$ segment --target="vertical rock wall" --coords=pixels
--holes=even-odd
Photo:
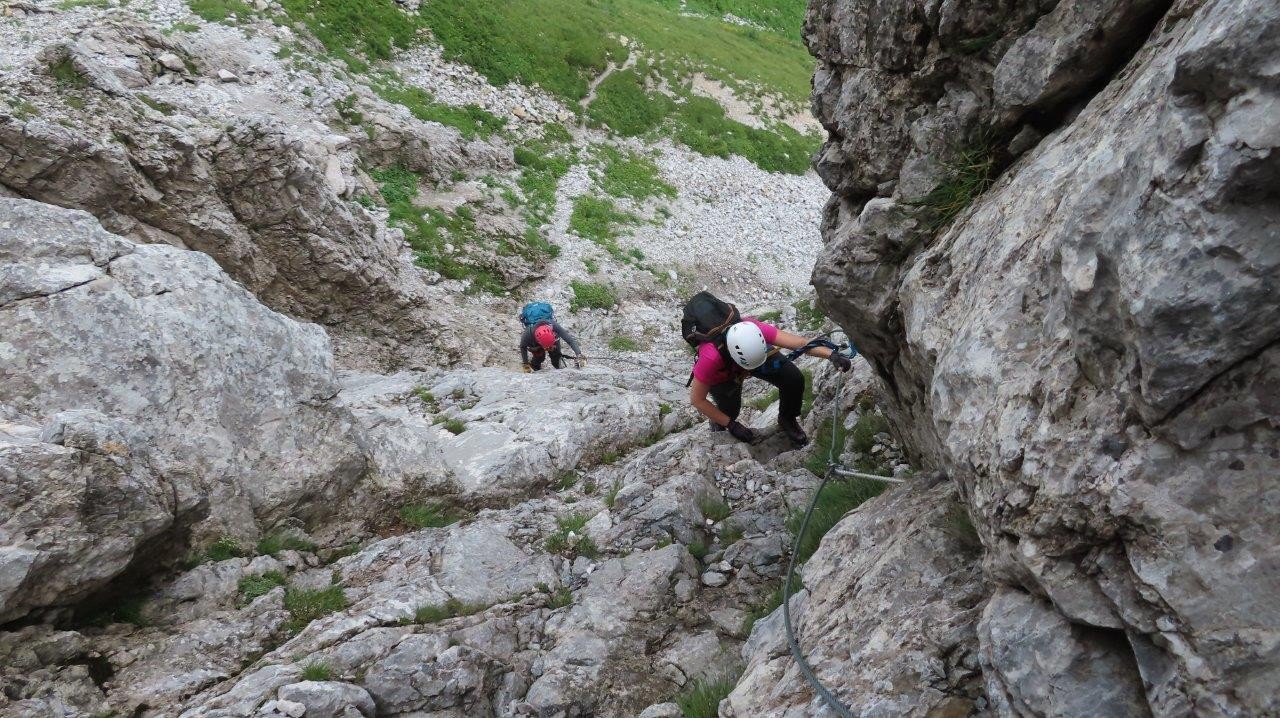
[[[1004,714],[1041,715],[1136,714],[1259,715],[1280,711],[1280,533],[1274,520],[1280,508],[1280,170],[1280,6],[1266,1],[993,3],[950,4],[818,0],[811,5],[805,34],[820,63],[814,86],[814,110],[832,135],[816,162],[833,193],[822,228],[827,245],[813,276],[823,307],[849,331],[880,374],[896,427],[918,459],[958,481],[986,546],[984,568],[995,592],[980,621],[981,658],[991,703]],[[994,184],[954,213],[939,208],[938,191],[990,176]]]

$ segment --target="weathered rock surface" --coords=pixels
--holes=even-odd
[[[982,706],[983,686],[978,664],[976,626],[985,594],[979,552],[954,534],[948,519],[958,507],[954,485],[922,483],[895,489],[862,505],[824,537],[821,547],[805,566],[801,576],[809,593],[792,599],[792,613],[798,639],[818,678],[857,715],[968,715]],[[826,715],[828,710],[801,676],[791,656],[778,611],[756,624],[742,654],[748,665],[721,714],[740,717]]]
[[[310,519],[331,512],[334,504],[363,474],[366,462],[350,415],[325,403],[337,392],[329,343],[322,330],[270,312],[224,274],[206,255],[163,245],[138,245],[104,231],[90,215],[29,201],[0,199],[0,372],[0,410],[7,421],[26,426],[25,440],[6,442],[3,474],[12,487],[6,513],[5,617],[34,606],[71,603],[124,569],[144,543],[209,510],[205,531],[251,537],[289,515]],[[181,549],[182,540],[169,541],[166,550]]]
[[[180,45],[139,24],[115,22],[87,28],[61,45],[47,47],[40,59],[47,68],[64,63],[81,77],[98,104],[72,124],[0,110],[0,183],[24,197],[92,212],[112,231],[145,242],[163,242],[204,252],[272,309],[327,326],[337,339],[338,354],[348,366],[379,367],[408,365],[420,368],[482,355],[475,350],[493,350],[483,336],[470,343],[434,329],[440,323],[464,318],[404,255],[402,238],[384,230],[350,197],[358,185],[355,148],[347,137],[258,111],[209,120],[203,98],[190,104],[191,116],[142,92],[155,90],[170,56],[189,63],[208,56],[210,48]],[[511,153],[482,143],[465,144],[456,130],[383,113],[376,126],[398,139],[378,144],[376,159],[440,175],[474,164],[501,167]],[[48,76],[21,89],[32,96],[50,89]],[[178,72],[184,82],[205,83],[218,80]]]
[[[162,545],[167,535],[199,515],[205,504],[186,487],[179,499],[178,490],[148,465],[144,456],[135,456],[136,436],[126,439],[126,427],[94,411],[69,411],[55,415],[43,441],[37,427],[0,423],[0,538],[0,620],[16,619],[36,607],[71,604],[82,600],[123,572],[135,560],[146,560],[149,554],[164,553]]]
[[[815,107],[834,135],[819,165],[835,192],[823,228],[828,244],[814,277],[823,305],[847,328],[884,380],[891,416],[910,453],[959,482],[987,548],[987,573],[1001,588],[995,606],[1009,606],[1018,590],[1029,596],[1009,616],[990,607],[982,647],[994,707],[1007,714],[1075,715],[1082,699],[1163,715],[1262,715],[1280,711],[1280,614],[1274,601],[1280,552],[1274,479],[1280,469],[1280,371],[1279,163],[1275,56],[1280,52],[1280,10],[1273,2],[1177,2],[1157,19],[1145,44],[1117,39],[1145,25],[1117,21],[1165,8],[1147,3],[1059,3],[1025,32],[1007,30],[1035,13],[989,14],[1001,39],[968,60],[947,52],[947,5],[935,16],[911,4],[891,9],[872,2],[816,3],[807,30],[822,65],[815,83]],[[974,129],[1013,132],[1017,115],[1037,106],[1047,135],[935,237],[908,199],[925,193],[947,171],[922,172],[916,158],[974,142]],[[1074,666],[1090,668],[1056,684],[1069,698],[1043,685],[1048,675]],[[1134,708],[1135,674],[1141,676],[1141,708]],[[1107,65],[1137,50],[1115,74]],[[1036,670],[1023,665],[1034,656],[1047,664]],[[871,42],[893,36],[918,42]]]

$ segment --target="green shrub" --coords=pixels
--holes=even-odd
[[[712,99],[690,95],[676,110],[676,136],[679,141],[695,151],[708,156],[727,157],[732,154],[740,155],[766,171],[801,174],[808,170],[811,157],[821,144],[821,138],[815,135],[803,135],[787,125],[780,124],[768,129],[755,128],[728,118],[723,107]]]
[[[661,196],[674,199],[677,195],[676,188],[661,179],[657,165],[649,159],[633,153],[620,151],[611,147],[605,147],[601,150],[605,161],[600,181],[601,188],[608,194],[615,197],[628,197],[638,200]]]
[[[860,415],[851,432],[852,448],[861,453],[869,453],[875,444],[875,435],[880,433],[887,432],[889,428],[888,421],[880,414],[876,412],[866,412]]]
[[[883,492],[885,488],[884,482],[866,479],[852,478],[828,482],[821,491],[808,526],[797,551],[796,560],[802,563],[808,560],[817,549],[822,537],[850,511]],[[787,529],[795,536],[798,532],[805,513],[804,508],[797,508],[787,518]]]
[[[374,86],[376,93],[387,101],[404,106],[415,117],[420,120],[433,122],[457,128],[465,139],[487,138],[505,127],[507,121],[473,104],[457,106],[437,102],[433,96],[424,89],[404,83],[398,76],[387,73]]]
[[[720,702],[730,694],[736,685],[736,679],[728,675],[711,678],[699,679],[693,682],[689,688],[677,698],[676,702],[682,713],[683,718],[716,718]]]
[[[254,11],[250,5],[240,0],[188,0],[188,5],[192,13],[209,22],[221,22],[233,15],[242,19],[250,17]]]
[[[605,125],[619,135],[630,137],[642,135],[658,127],[674,108],[671,100],[659,93],[646,92],[643,70],[634,68],[615,72],[597,86],[596,96],[587,109],[586,116],[594,126]]]
[[[664,417],[671,413],[673,409],[671,405],[667,403],[661,403],[659,406],[659,416]]]
[[[709,554],[709,547],[706,543],[699,541],[695,541],[687,546],[690,553],[694,558],[701,560]]]
[[[310,662],[304,668],[302,674],[302,680],[307,681],[329,681],[331,678],[331,670],[327,664],[319,662]]]
[[[718,522],[727,519],[731,513],[731,508],[719,495],[704,494],[698,497],[698,506],[703,517]]]
[[[582,263],[589,273],[594,274],[598,273],[598,267],[597,263],[594,259],[590,258],[583,258]]]
[[[86,78],[77,70],[69,57],[67,57],[54,64],[50,68],[50,74],[59,84],[65,87],[70,87],[81,88],[87,86],[88,82]]]
[[[605,198],[598,198],[583,194],[575,199],[569,225],[570,230],[602,247],[617,260],[627,262],[630,256],[617,244],[617,239],[620,235],[617,229],[618,225],[628,225],[637,224],[640,220],[634,215],[617,209],[612,200]]]
[[[286,585],[287,581],[284,575],[278,571],[269,571],[259,575],[242,577],[238,583],[238,590],[244,603],[248,603],[268,593],[276,587]]]
[[[611,337],[608,343],[610,350],[618,352],[627,351],[636,351],[640,348],[639,344],[634,338],[623,335],[616,335]]]
[[[447,419],[444,423],[444,428],[451,433],[455,435],[458,435],[462,433],[466,430],[466,425],[464,421],[457,419]]]
[[[818,310],[814,301],[810,299],[805,299],[794,302],[793,307],[796,311],[796,320],[797,328],[802,332],[815,332],[820,330],[826,322],[826,317]]]
[[[410,47],[416,42],[418,26],[416,19],[402,11],[393,0],[281,0],[281,5],[292,20],[303,23],[331,54],[346,62],[351,69],[362,73],[367,67],[366,60],[385,60],[391,58],[394,50]],[[220,2],[224,0],[196,0]]]
[[[564,554],[570,556],[583,556],[594,559],[598,557],[599,552],[593,541],[588,537],[584,535],[584,528],[590,517],[578,513],[574,513],[557,519],[558,531],[547,538],[543,547],[550,553]],[[569,538],[569,533],[573,533],[578,537],[574,543],[570,545]]]
[[[334,585],[323,589],[286,589],[283,606],[293,616],[286,626],[292,633],[297,633],[314,620],[347,608],[347,601],[341,585]]]
[[[235,538],[227,537],[221,537],[213,542],[206,551],[205,556],[207,560],[216,562],[234,558],[247,556],[249,552],[244,549]]]
[[[576,312],[582,309],[609,309],[618,303],[612,288],[604,284],[585,282],[578,280],[572,280],[570,284],[573,294],[570,304],[570,312]]]
[[[603,497],[605,505],[612,510],[616,502],[616,498],[621,488],[621,484],[615,481],[610,487]]]
[[[442,504],[409,504],[401,507],[399,513],[403,523],[415,529],[434,528],[440,528],[454,524],[463,519],[464,515]]]
[[[559,474],[554,483],[559,491],[564,491],[571,489],[577,482],[580,477],[576,471],[566,471]]]

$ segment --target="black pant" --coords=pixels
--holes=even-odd
[[[548,352],[540,347],[534,347],[531,351],[531,358],[530,365],[533,370],[536,371],[541,369]],[[564,358],[561,349],[560,343],[557,341],[550,350],[550,357],[553,368],[561,369],[564,362]]]
[[[769,359],[764,366],[750,373],[776,387],[780,395],[779,419],[798,417],[801,412],[805,383],[804,375],[792,361]],[[711,387],[709,392],[715,405],[731,419],[736,419],[741,411],[742,391],[742,382],[731,380]]]

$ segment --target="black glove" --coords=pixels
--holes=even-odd
[[[849,358],[837,351],[832,351],[828,358],[828,359],[839,371],[844,372],[849,371],[851,367],[851,362]]]
[[[728,432],[735,438],[746,443],[754,443],[756,439],[754,431],[735,420],[731,420],[727,427]]]

